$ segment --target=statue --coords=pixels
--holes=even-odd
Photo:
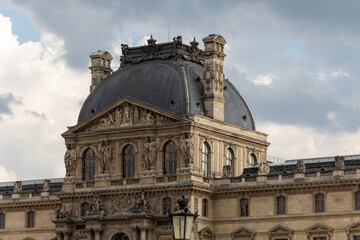
[[[270,168],[267,162],[262,162],[259,164],[258,173],[261,175],[265,175],[269,174],[270,170]]]
[[[149,170],[153,167],[157,157],[157,145],[155,139],[155,137],[148,137],[148,138],[144,145],[143,150],[143,154],[142,169],[145,170]]]
[[[130,114],[131,116],[131,110],[130,106],[126,103],[124,106],[123,120],[122,123],[125,124],[131,124],[131,119]]]
[[[43,188],[42,191],[45,192],[49,192],[50,190],[50,185],[51,181],[47,179],[45,179],[43,184]]]
[[[72,176],[74,173],[76,161],[77,156],[76,151],[76,150],[73,144],[67,144],[67,149],[64,158],[66,170],[66,176]]]
[[[112,153],[112,149],[110,145],[109,141],[102,141],[99,148],[99,155],[100,167],[101,173],[104,173],[109,170],[109,164],[111,159]]]
[[[133,211],[134,212],[148,212],[149,210],[148,199],[145,193],[146,192],[141,192],[140,194],[135,197],[135,205]]]
[[[116,126],[120,126],[122,124],[123,116],[123,111],[122,107],[118,107],[117,109],[116,107],[115,114],[115,124]]]
[[[231,177],[232,175],[232,166],[230,165],[226,165],[224,166],[223,167],[223,177]]]
[[[22,190],[22,182],[20,181],[16,181],[15,183],[14,181],[14,185],[13,192],[16,193],[20,193]]]
[[[71,203],[62,203],[61,208],[57,213],[57,218],[64,218],[69,219],[71,218],[73,214],[72,213],[72,207],[73,207]]]
[[[335,169],[333,170],[344,170],[345,168],[345,162],[344,164],[345,158],[342,156],[336,156],[335,159]]]
[[[188,165],[193,163],[193,160],[194,146],[192,142],[191,135],[191,133],[185,133],[183,140],[180,143],[181,152],[183,161],[185,164],[185,166],[189,166]]]
[[[298,160],[296,166],[296,172],[304,173],[306,171],[306,167],[304,161],[302,160]]]

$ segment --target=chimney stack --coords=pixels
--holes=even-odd
[[[219,120],[224,121],[224,105],[225,101],[223,93],[223,84],[224,80],[223,67],[225,54],[224,53],[224,47],[226,43],[225,39],[221,35],[211,34],[203,39],[205,49],[203,53],[205,61],[204,68],[204,103],[206,112],[206,116]]]
[[[111,62],[113,58],[109,52],[105,51],[98,50],[97,52],[93,53],[89,56],[91,59],[91,65],[89,68],[91,71],[91,80],[90,93],[94,90],[99,83],[112,72],[112,69],[110,68]]]

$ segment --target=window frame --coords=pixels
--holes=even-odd
[[[355,210],[360,210],[360,191],[356,191],[354,194],[354,198]]]
[[[286,213],[286,199],[287,201],[286,197],[281,195],[281,196],[276,197],[276,214],[279,215],[285,215]]]
[[[240,199],[240,215],[241,217],[245,217],[249,216],[249,198],[243,197],[245,198]]]
[[[315,212],[319,213],[321,212],[325,212],[325,194],[321,193],[316,193],[318,194],[315,194],[314,198]]]
[[[5,217],[6,217],[5,213],[1,212],[0,215],[0,230],[3,229],[5,229]]]
[[[202,198],[202,216],[204,217],[208,217],[208,201],[205,197],[203,200]]]
[[[210,147],[208,143],[207,142],[203,142],[201,146],[201,172],[203,177],[207,178],[209,177],[209,173],[210,155]]]
[[[122,155],[122,177],[126,179],[133,178],[135,177],[136,157],[136,155],[134,146],[132,144],[128,144],[123,148]],[[132,152],[127,152],[130,150]]]
[[[86,216],[87,216],[86,212],[84,212],[90,210],[90,204],[87,202],[83,202],[81,205],[81,214],[80,212],[81,217]],[[85,207],[86,205],[86,209]]]
[[[35,226],[35,213],[34,211],[30,211],[28,212],[27,213],[27,228],[34,228]]]
[[[258,165],[257,161],[257,157],[256,156],[253,152],[249,154],[248,162],[250,167],[253,167]],[[253,158],[253,162],[252,160]]]
[[[176,175],[177,165],[178,161],[177,160],[177,147],[174,141],[169,141],[164,145],[163,152],[163,167],[164,175],[168,176],[175,175]]]
[[[95,151],[91,148],[87,148],[89,149],[86,149],[83,155],[82,164],[83,162],[83,175],[82,177],[83,181],[94,181],[95,175],[95,162],[96,156]],[[90,157],[92,153],[92,158],[90,158]]]
[[[162,202],[163,204],[163,215],[168,215],[169,210],[171,213],[171,205],[172,199],[169,197],[165,197]]]

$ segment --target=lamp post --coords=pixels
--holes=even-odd
[[[194,213],[191,213],[187,207],[188,204],[190,200],[186,198],[185,198],[183,194],[182,197],[177,200],[180,209],[170,214],[172,221],[173,226],[174,238],[176,240],[191,240],[192,226],[195,219],[198,215],[196,211],[194,215]]]

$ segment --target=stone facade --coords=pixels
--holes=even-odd
[[[94,107],[91,115],[63,133],[67,150],[64,155],[65,179],[3,183],[0,187],[0,240],[46,239],[67,240],[107,240],[128,239],[135,240],[172,239],[172,227],[168,212],[177,210],[177,199],[184,195],[190,199],[189,210],[200,213],[193,226],[192,239],[300,240],[356,240],[355,236],[360,236],[360,156],[350,156],[288,161],[282,164],[266,163],[267,135],[245,127],[223,121],[228,102],[224,101],[218,107],[214,102],[212,114],[208,115],[209,104],[205,103],[206,114],[190,113],[181,115],[127,95],[101,109]],[[170,59],[181,66],[185,61],[191,65],[204,66],[203,92],[206,96],[207,85],[223,89],[223,49],[225,41],[221,36],[211,35],[204,39],[205,51],[198,49],[195,39],[190,45],[183,44],[181,37],[174,38],[174,43],[159,44],[151,37],[147,46],[131,48],[124,44],[120,72],[151,61],[158,62]],[[90,98],[94,98],[98,89],[109,83],[116,73],[101,77],[101,83],[92,81]],[[211,49],[205,45],[215,43],[220,53],[215,54],[220,60],[209,59],[208,53]],[[106,52],[99,52],[98,55],[105,54],[108,60],[113,58]],[[209,94],[204,101],[213,101]],[[213,67],[205,68],[209,60]],[[243,122],[250,116],[243,114]],[[210,77],[216,73],[217,79]],[[228,97],[225,92],[222,98]]]

